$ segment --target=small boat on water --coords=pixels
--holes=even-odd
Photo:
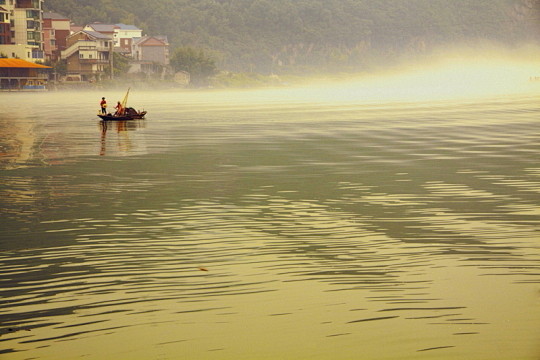
[[[98,113],[98,116],[103,120],[110,121],[118,120],[116,121],[125,120],[144,119],[145,115],[146,115],[147,111],[138,111],[132,107],[127,107],[127,101],[130,89],[128,88],[127,92],[121,104],[121,109],[122,107],[121,113],[117,113],[113,114],[110,113],[106,114],[102,114]]]
[[[140,119],[144,119],[145,115],[146,115],[147,111],[138,111],[131,107],[127,108],[126,108],[123,115],[103,114],[98,114],[98,118],[99,117],[103,120],[127,120]]]

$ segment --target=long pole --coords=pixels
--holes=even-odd
[[[129,94],[130,88],[128,88],[126,95],[125,95],[123,100],[122,103],[122,107],[125,109],[127,105],[128,96]]]

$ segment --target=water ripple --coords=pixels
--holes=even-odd
[[[245,343],[280,359],[284,348],[290,358],[308,353],[310,344],[317,343],[322,358],[339,348],[343,358],[356,357],[360,338],[367,353],[414,358],[418,352],[436,355],[462,353],[479,354],[478,358],[530,357],[526,349],[536,340],[537,296],[540,279],[540,248],[538,244],[540,170],[537,165],[538,141],[535,99],[500,99],[479,103],[310,104],[289,102],[278,108],[273,104],[211,104],[194,98],[190,108],[164,96],[165,110],[140,125],[104,129],[96,122],[76,126],[59,117],[54,126],[37,117],[20,117],[14,139],[2,141],[9,152],[2,157],[0,195],[2,210],[0,244],[1,340],[8,360],[26,357],[51,358],[53,352],[66,357],[117,358],[154,357],[157,348],[163,358],[189,357],[210,358],[207,353],[242,359],[257,358],[262,354],[246,351]],[[488,349],[502,339],[525,346],[500,347],[497,354]],[[121,353],[113,344],[134,342],[141,346]],[[29,133],[33,141],[21,143]]]

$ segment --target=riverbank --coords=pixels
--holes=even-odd
[[[257,73],[237,73],[224,71],[202,83],[180,84],[171,78],[167,79],[145,79],[125,77],[120,77],[113,79],[107,79],[96,82],[72,82],[50,83],[47,90],[54,91],[85,90],[112,90],[123,89],[130,87],[134,89],[147,90],[192,90],[215,89],[241,89],[279,87],[286,87],[302,85],[315,79],[331,79],[336,80],[341,78],[346,79],[352,75],[347,73],[347,76],[331,75],[306,76],[296,75],[278,75],[272,74],[268,75]]]

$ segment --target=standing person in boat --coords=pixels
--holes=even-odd
[[[117,109],[114,115],[117,116],[122,116],[124,113],[124,109],[120,101],[118,101],[116,107],[115,105],[115,109]]]
[[[100,103],[101,109],[101,113],[105,115],[107,112],[107,103],[105,97],[102,97],[102,99]]]

